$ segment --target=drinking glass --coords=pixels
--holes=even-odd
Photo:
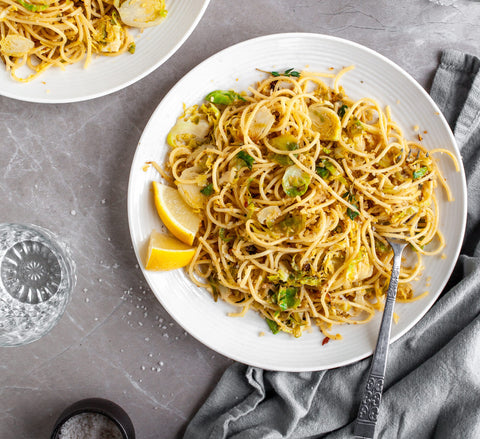
[[[64,312],[76,282],[75,266],[68,247],[63,243],[50,231],[35,225],[3,223],[0,227],[0,346],[18,346],[33,342],[49,332],[59,320]]]

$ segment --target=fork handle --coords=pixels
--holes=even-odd
[[[354,429],[354,433],[356,437],[373,439],[380,406],[383,389],[390,335],[393,313],[399,278],[400,271],[401,257],[404,246],[401,246],[398,250],[394,248],[394,254],[393,265],[382,319],[376,346],[366,384],[363,393]]]

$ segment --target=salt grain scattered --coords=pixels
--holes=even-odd
[[[70,212],[72,216],[75,216],[76,215],[76,211],[75,210],[71,210]]]

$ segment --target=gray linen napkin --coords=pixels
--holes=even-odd
[[[480,59],[454,50],[444,51],[431,90],[431,95],[445,115],[453,130],[461,150],[467,174],[468,194],[468,222],[466,236],[461,255],[448,286],[431,309],[412,330],[391,345],[383,398],[376,431],[378,438],[415,438],[480,439],[480,204]],[[317,438],[351,438],[362,386],[365,381],[371,357],[351,365],[327,371],[300,373],[273,372],[236,363],[227,369],[217,386],[188,426],[183,439],[230,438],[238,439]]]

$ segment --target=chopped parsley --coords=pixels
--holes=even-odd
[[[418,169],[413,172],[413,179],[415,180],[420,178],[424,176],[428,173],[428,168],[425,166]]]
[[[270,329],[273,334],[277,334],[279,331],[279,327],[276,321],[267,318],[265,319]]]
[[[338,114],[340,118],[344,118],[342,117],[344,116],[346,112],[349,107],[348,106],[344,104],[345,105],[342,105],[338,111]]]
[[[250,156],[249,154],[244,151],[239,151],[241,152],[237,153],[236,157],[241,160],[245,163],[245,166],[247,166],[249,170],[252,170],[252,166],[255,161],[254,157]]]
[[[330,173],[330,171],[324,167],[317,166],[316,169],[316,173],[325,180],[329,177]]]
[[[204,186],[204,188],[199,191],[203,194],[203,195],[208,196],[212,195],[213,191],[213,183],[209,183],[208,185]]]
[[[288,309],[293,309],[297,308],[301,301],[297,298],[298,288],[294,287],[280,287],[276,296],[276,302],[283,311],[285,311]]]
[[[347,209],[347,214],[351,220],[354,220],[359,214],[358,207],[356,203],[355,204],[356,198],[350,192],[346,192],[343,196],[343,198],[347,199],[348,202],[353,205],[356,209],[354,210],[349,207]]]

